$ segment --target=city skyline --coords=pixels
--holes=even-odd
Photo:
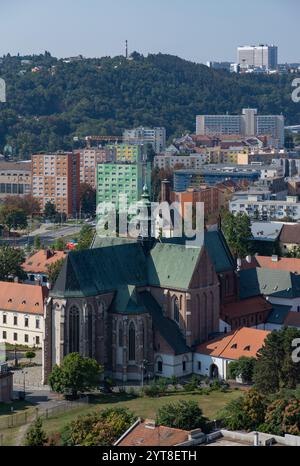
[[[25,5],[19,0],[15,0],[1,7],[0,54],[38,54],[48,50],[53,55],[59,57],[75,56],[79,54],[88,57],[112,56],[125,54],[125,40],[128,40],[129,52],[135,50],[146,55],[150,53],[167,53],[200,63],[208,60],[236,62],[236,50],[238,46],[264,43],[277,45],[279,49],[279,63],[300,61],[300,55],[296,47],[297,41],[297,21],[300,11],[300,4],[295,0],[283,2],[279,0],[267,0],[262,4],[255,0],[250,5],[244,0],[238,2],[231,0],[222,3],[216,0],[210,2],[191,0],[187,3],[182,0],[165,0],[161,2],[154,0],[149,4],[139,2],[135,0],[115,0],[109,3],[105,0],[94,0],[71,2],[71,0],[46,2],[41,3],[36,0],[28,0]],[[289,24],[289,35],[282,34],[282,27]]]

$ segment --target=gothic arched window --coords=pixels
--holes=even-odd
[[[180,317],[179,306],[179,302],[177,297],[175,297],[173,301],[173,314],[175,322],[179,323]]]
[[[88,349],[89,357],[93,357],[93,310],[89,305],[88,310]]]
[[[119,323],[118,336],[118,346],[121,347],[123,346],[123,333],[122,322]]]
[[[129,359],[130,361],[134,361],[135,359],[135,340],[136,336],[135,327],[132,321],[129,327]]]
[[[76,306],[72,306],[69,311],[69,351],[70,353],[75,352],[79,352],[79,310]]]

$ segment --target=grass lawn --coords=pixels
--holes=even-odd
[[[58,432],[66,425],[80,415],[84,415],[99,409],[103,409],[111,407],[125,407],[131,410],[138,416],[144,418],[155,418],[158,409],[164,404],[181,400],[196,400],[203,411],[204,415],[213,420],[218,411],[226,405],[230,401],[240,396],[241,390],[231,390],[227,392],[213,391],[208,395],[203,394],[201,395],[193,392],[187,393],[172,393],[168,395],[157,398],[141,397],[134,397],[125,394],[121,394],[102,395],[96,398],[88,405],[78,409],[66,412],[44,420],[43,427],[48,434]]]

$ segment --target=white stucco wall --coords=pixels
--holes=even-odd
[[[155,375],[161,376],[163,377],[170,378],[173,376],[180,377],[192,374],[193,362],[192,353],[188,353],[180,355],[174,355],[159,353],[155,353],[154,359],[155,365]],[[158,372],[157,367],[157,363],[159,359],[162,361],[162,372]],[[183,361],[187,362],[186,363],[186,369],[187,370],[183,371]]]
[[[193,373],[205,376],[210,376],[210,369],[212,365],[216,365],[218,368],[219,379],[227,379],[228,365],[231,360],[217,357],[213,357],[209,355],[205,355],[200,353],[194,353]],[[199,369],[199,361],[201,364],[201,369]]]

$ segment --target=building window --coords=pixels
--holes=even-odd
[[[179,302],[177,297],[175,297],[173,301],[173,314],[175,322],[177,322],[179,324],[180,317],[179,306]]]
[[[201,361],[198,361],[198,371],[201,371]]]
[[[25,317],[24,322],[24,326],[27,327],[29,326],[29,321],[28,317]]]
[[[88,310],[88,323],[87,321],[88,326],[87,331],[88,329],[88,351],[89,357],[93,357],[93,310],[89,305]]]
[[[186,361],[183,361],[182,364],[182,369],[184,373],[186,370]]]
[[[13,321],[15,326],[18,325],[18,317],[16,316],[15,315]]]
[[[7,338],[7,332],[5,331],[3,331],[2,336],[3,340],[6,340]]]
[[[36,319],[36,329],[39,329],[40,327],[40,320],[38,319]]]
[[[36,345],[39,345],[40,343],[40,337],[38,336],[36,336]]]
[[[29,341],[29,337],[27,333],[26,335],[25,333],[24,338],[25,343],[28,343]]]
[[[19,334],[15,333],[13,335],[13,340],[16,341],[18,340],[18,335]]]
[[[5,313],[3,316],[3,324],[7,324],[7,316]]]
[[[160,359],[157,363],[157,371],[161,373],[162,373],[163,369],[163,363]]]
[[[123,345],[123,334],[122,323],[120,323],[119,326],[118,339],[118,343],[119,347],[122,347]]]
[[[135,327],[133,323],[131,323],[129,327],[129,359],[130,361],[134,361],[135,359]]]
[[[70,309],[69,314],[69,351],[70,353],[75,352],[79,352],[79,310],[76,306],[72,306]]]

